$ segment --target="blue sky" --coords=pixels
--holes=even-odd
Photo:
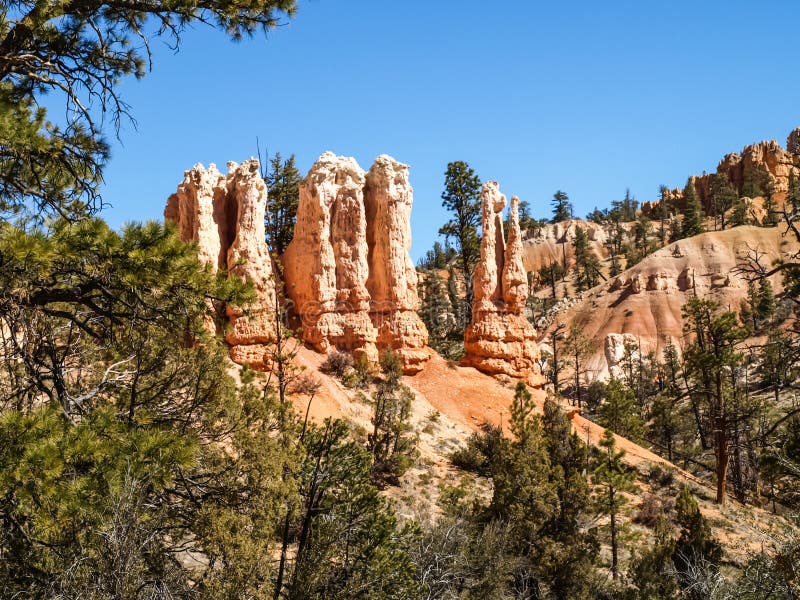
[[[640,201],[655,198],[659,185],[682,186],[688,174],[714,170],[722,155],[764,138],[784,142],[790,130],[800,125],[800,86],[796,24],[800,21],[800,2],[782,0],[756,6],[753,2],[483,2],[463,1],[299,0],[297,18],[265,37],[232,44],[222,33],[202,26],[187,32],[177,55],[156,41],[153,70],[142,81],[126,80],[121,88],[139,126],[124,126],[106,174],[104,199],[112,205],[103,215],[115,226],[131,220],[160,219],[165,200],[193,164],[242,160],[256,153],[256,136],[270,152],[295,153],[303,174],[325,149],[356,158],[365,170],[381,152],[409,164],[415,197],[412,219],[414,260],[430,248],[447,216],[440,201],[445,167],[452,160],[466,160],[482,179],[497,179],[506,195],[516,194],[531,204],[536,216],[548,216],[553,192],[561,188],[569,194],[579,216],[622,196],[628,187]]]

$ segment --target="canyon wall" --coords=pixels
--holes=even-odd
[[[523,313],[528,293],[527,277],[523,263],[523,249],[518,214],[518,198],[512,197],[509,219],[509,236],[506,244],[503,229],[502,212],[506,204],[506,198],[500,191],[497,182],[491,181],[484,184],[481,192],[482,222],[481,256],[475,272],[472,321],[464,336],[465,355],[462,362],[483,372],[523,379],[532,385],[539,386],[544,382],[537,368],[538,350],[535,331]]]

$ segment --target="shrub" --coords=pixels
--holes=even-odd
[[[498,427],[488,423],[483,423],[481,433],[474,433],[468,438],[466,447],[457,450],[451,454],[451,461],[454,466],[487,477],[491,475],[492,464],[502,441],[502,430]]]
[[[329,374],[341,379],[353,366],[353,359],[350,354],[337,350],[332,350],[320,367],[320,371],[324,373]]]

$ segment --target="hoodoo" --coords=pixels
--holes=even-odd
[[[235,362],[256,367],[263,366],[264,356],[274,332],[274,309],[275,295],[272,265],[264,236],[264,218],[267,196],[266,187],[259,173],[259,163],[255,158],[240,163],[228,162],[228,175],[221,174],[213,163],[206,170],[200,163],[187,171],[175,194],[169,197],[164,214],[166,220],[177,223],[182,240],[197,242],[199,257],[215,269],[226,269],[230,275],[251,279],[255,288],[258,300],[246,310],[233,306],[224,307],[230,324],[225,330],[225,338],[230,347],[230,355]],[[215,323],[210,318],[208,327],[215,328]]]
[[[419,304],[416,272],[408,253],[411,243],[410,220],[413,192],[408,180],[408,167],[385,155],[378,157],[369,172],[365,173],[352,158],[339,157],[327,151],[319,159],[300,186],[300,196],[294,236],[283,257],[286,290],[302,323],[303,339],[322,353],[336,347],[375,362],[382,350],[392,349],[401,357],[405,373],[417,373],[431,354],[427,346],[427,330],[416,312]]]
[[[523,252],[518,213],[519,199],[512,197],[509,219],[509,237],[506,245],[503,231],[502,212],[507,199],[500,191],[497,182],[488,181],[481,190],[482,212],[482,236],[480,261],[475,271],[474,301],[472,321],[465,333],[465,364],[487,373],[525,379],[530,385],[541,385],[544,381],[537,368],[538,350],[535,340],[535,331],[523,313],[528,286],[522,259]]]
[[[377,346],[380,351],[391,349],[399,354],[407,374],[418,371],[431,355],[427,347],[428,333],[417,312],[419,305],[417,273],[409,254],[411,243],[410,217],[414,193],[408,179],[409,167],[396,161],[387,155],[380,155],[367,173],[364,194],[367,222],[367,236],[369,271],[367,286],[370,296],[370,316],[377,333]]]
[[[376,345],[377,333],[369,317],[370,298],[366,285],[368,277],[368,252],[363,191],[366,175],[353,158],[339,157],[329,151],[320,156],[300,185],[299,200],[294,236],[283,257],[284,274],[287,294],[292,301],[295,314],[301,318],[303,339],[321,353],[336,348],[352,352],[357,357],[362,355],[372,362],[377,361],[378,353]]]

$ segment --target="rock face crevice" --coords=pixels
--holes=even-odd
[[[227,175],[221,174],[213,163],[206,170],[200,163],[187,171],[175,194],[168,198],[164,215],[166,220],[175,223],[184,241],[194,241],[197,245],[199,258],[215,270],[226,270],[229,276],[252,280],[257,297],[252,306],[245,308],[230,305],[226,307],[214,306],[212,312],[225,312],[227,324],[209,317],[207,327],[215,333],[223,333],[230,348],[231,358],[238,363],[263,368],[268,344],[273,340],[275,327],[274,315],[275,291],[272,262],[266,244],[264,230],[264,219],[267,197],[266,187],[259,173],[259,163],[255,158],[239,164],[229,161]]]
[[[411,244],[410,219],[413,191],[408,181],[408,167],[385,155],[378,157],[368,174],[352,159],[325,152],[315,163],[300,186],[300,195],[294,236],[282,258],[287,295],[291,299],[293,311],[300,319],[303,339],[321,353],[337,347],[376,363],[381,350],[392,349],[399,354],[407,373],[417,372],[431,353],[427,348],[427,332],[416,311],[419,304],[416,273],[408,253]]]
[[[518,213],[519,200],[514,196],[510,202],[508,244],[504,238],[502,212],[506,204],[506,198],[500,191],[497,182],[491,181],[484,184],[481,194],[482,212],[482,226],[481,257],[475,272],[473,316],[464,338],[465,356],[462,362],[486,373],[523,379],[532,385],[540,385],[544,382],[537,368],[538,350],[534,328],[528,321],[523,312],[529,289],[523,262],[523,250]]]

